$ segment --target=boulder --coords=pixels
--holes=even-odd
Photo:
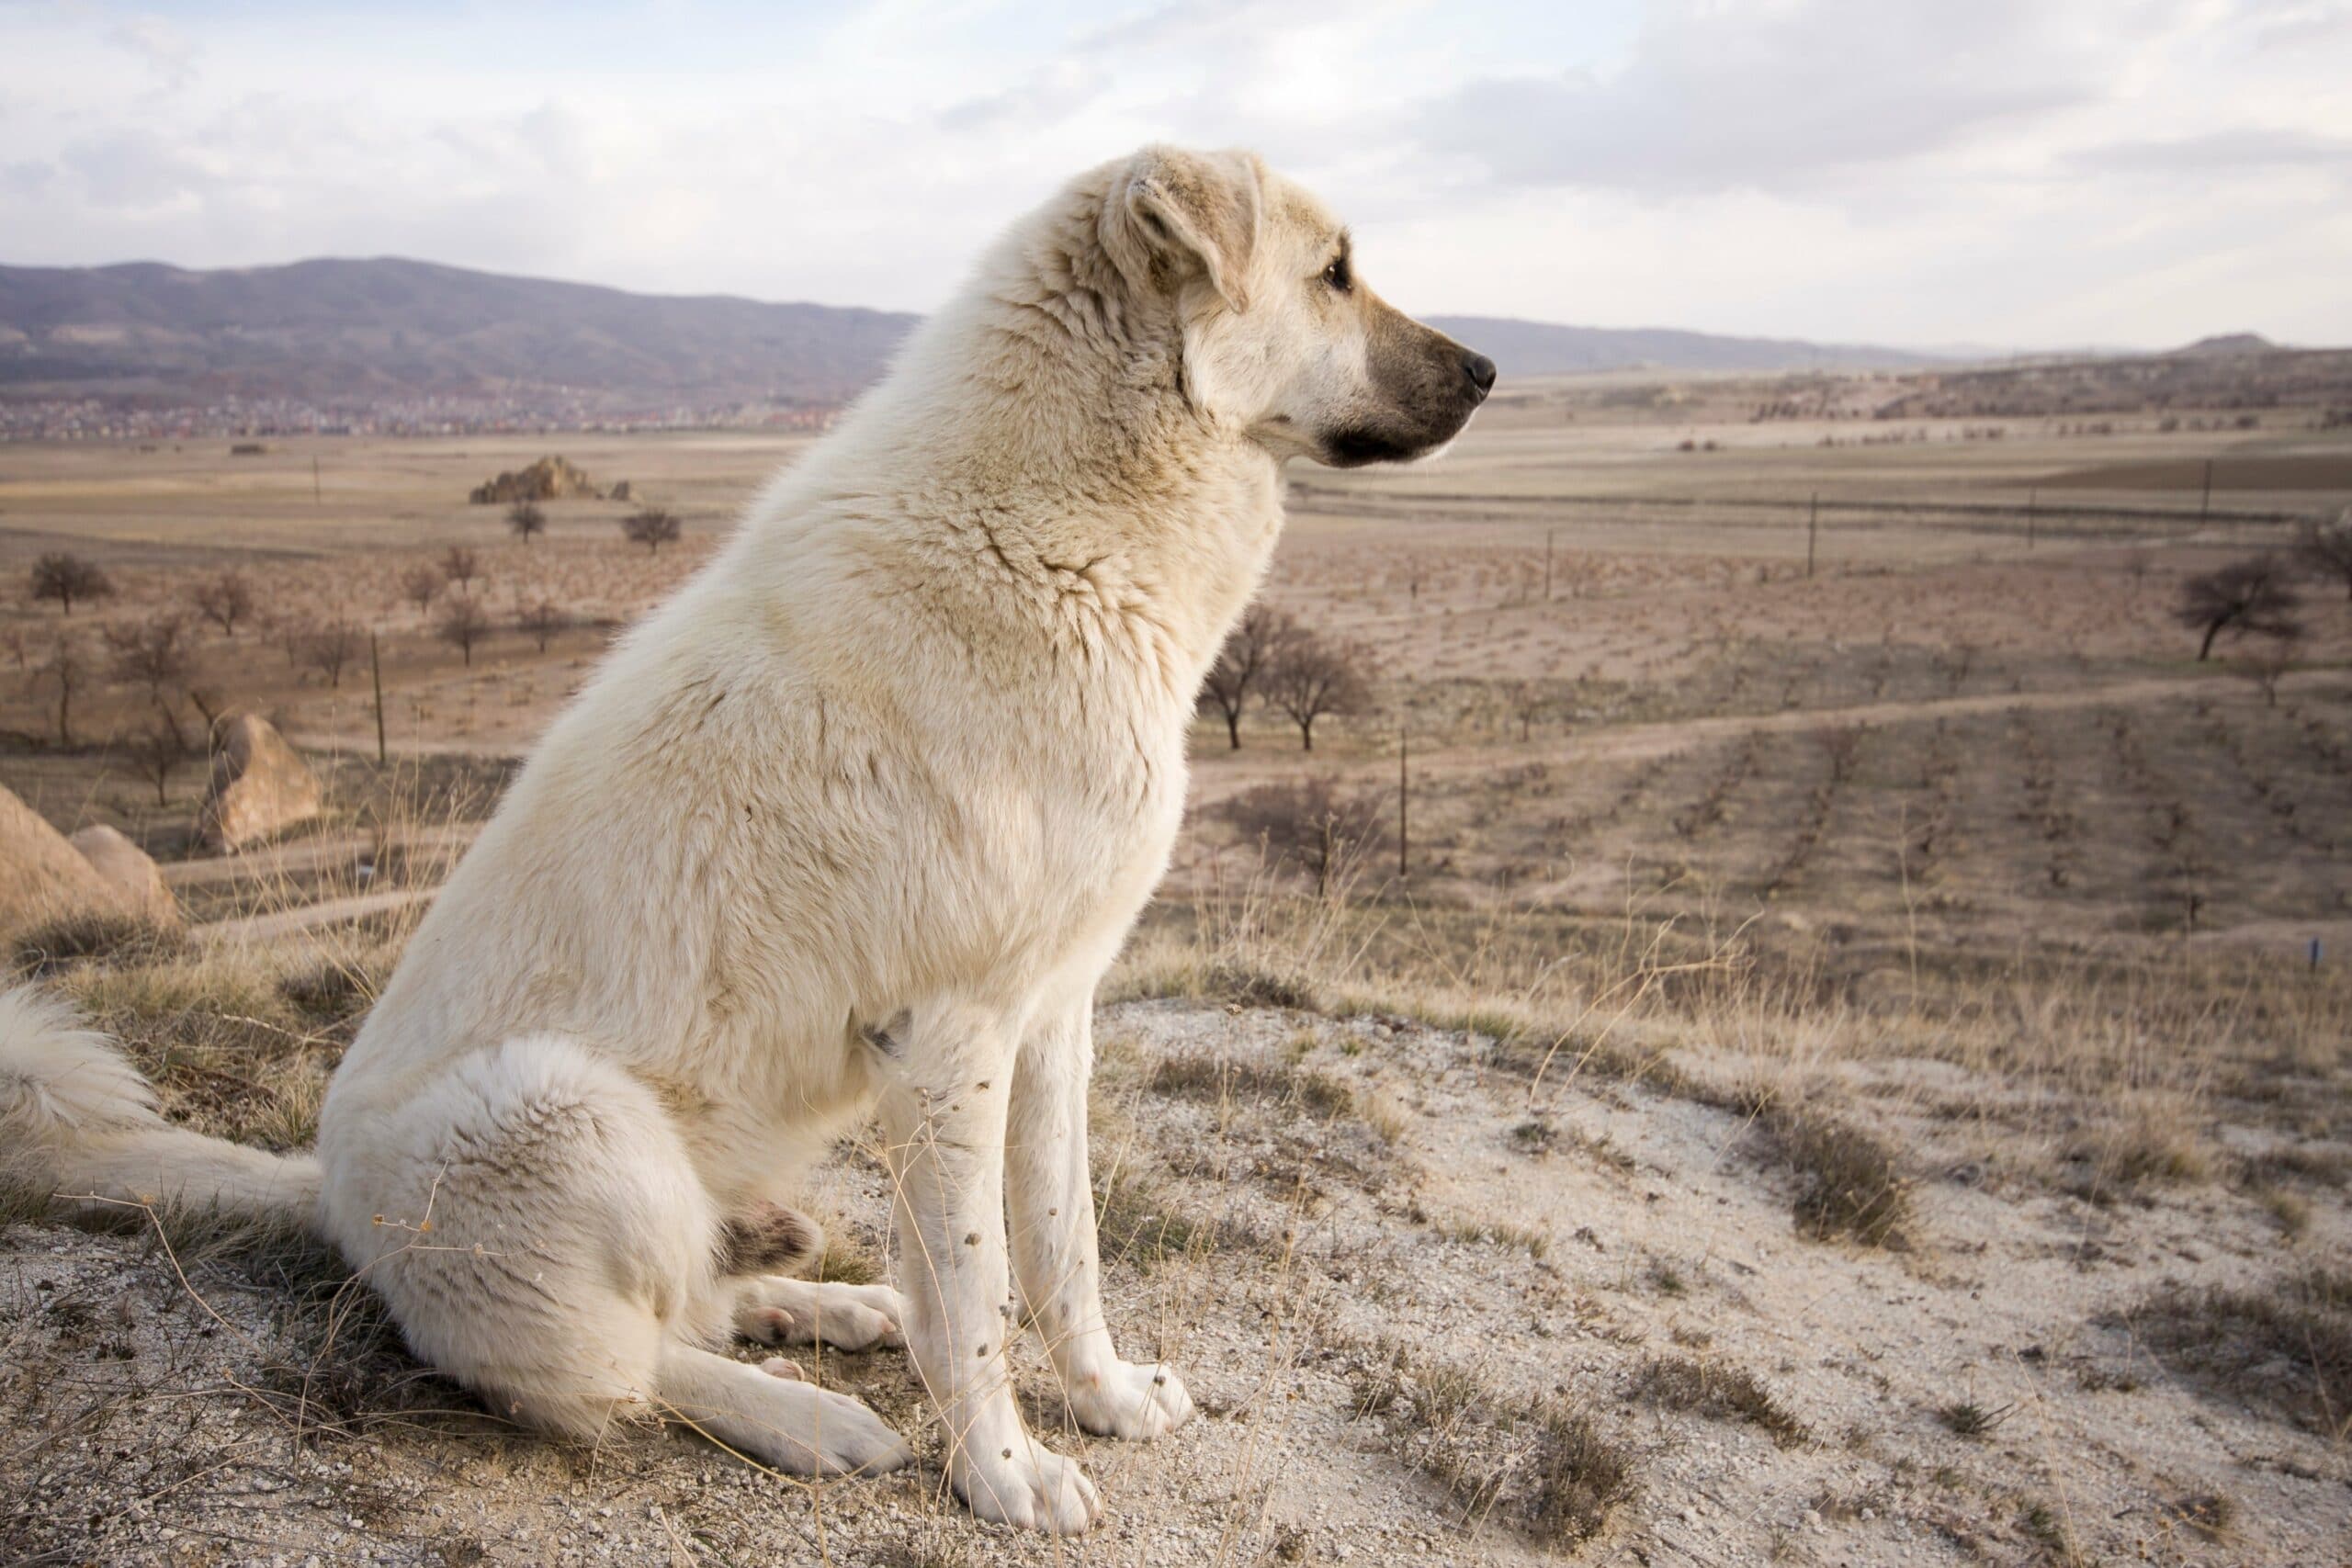
[[[469,499],[475,504],[511,504],[521,502],[543,502],[573,499],[602,499],[604,494],[582,471],[557,455],[542,457],[523,469],[502,472],[494,479],[474,488]]]
[[[31,930],[57,920],[89,914],[119,915],[126,912],[105,878],[54,827],[5,787],[0,787],[0,940],[12,940]]]
[[[198,820],[198,836],[208,847],[230,852],[275,836],[291,826],[320,815],[324,794],[317,777],[271,724],[255,714],[240,714],[222,726],[209,786]]]
[[[159,928],[176,929],[181,923],[181,912],[175,899],[154,861],[113,827],[100,824],[82,828],[68,841],[103,878],[119,904],[135,918]]]

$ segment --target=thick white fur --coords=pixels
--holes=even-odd
[[[631,1406],[672,1410],[752,1455],[801,1472],[873,1471],[903,1461],[906,1447],[860,1404],[711,1353],[732,1325],[876,1342],[901,1326],[890,1292],[721,1278],[714,1237],[725,1217],[783,1200],[832,1137],[877,1109],[893,1172],[904,1333],[945,1426],[949,1480],[979,1515],[1069,1533],[1098,1515],[1092,1484],[1024,1432],[1006,1376],[1010,1269],[1082,1426],[1132,1438],[1167,1431],[1193,1411],[1173,1373],[1116,1355],[1102,1316],[1085,1132],[1092,989],[1163,869],[1185,795],[1185,731],[1204,671],[1265,569],[1280,524],[1278,464],[1326,425],[1379,401],[1361,316],[1316,285],[1339,230],[1317,204],[1245,155],[1150,151],[1082,176],[993,248],[970,288],[919,331],[888,382],[761,497],[718,558],[629,636],[548,734],[425,919],[330,1088],[316,1160],[277,1161],[170,1130],[108,1047],[20,996],[0,1021],[1,1129],[68,1189],[136,1188],[203,1201],[304,1208],[388,1301],[417,1353],[526,1421],[589,1435]]]

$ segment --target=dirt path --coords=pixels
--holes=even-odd
[[[431,899],[438,887],[401,889],[336,898],[268,914],[220,920],[192,927],[189,935],[204,943],[244,943],[267,942],[312,929],[356,920],[370,915],[395,910]]]
[[[1849,726],[1873,726],[2018,711],[2051,711],[2165,702],[2233,688],[2211,677],[2152,678],[2056,691],[1978,694],[1962,696],[1670,720],[1592,728],[1552,743],[1530,746],[1453,745],[1412,753],[1416,773],[1475,771],[1507,762],[1580,763],[1643,761],[1752,734],[1809,733]],[[1295,776],[1297,760],[1287,751],[1261,750],[1239,753],[1216,752],[1193,760],[1193,803],[1214,802],[1268,781]],[[1337,759],[1327,765],[1332,773],[1376,784],[1395,777],[1394,752],[1385,757]],[[2280,682],[2282,694],[2333,690],[2352,685],[2352,671],[2297,671]]]
[[[480,823],[446,823],[382,834],[343,832],[301,839],[232,854],[165,863],[160,868],[166,883],[175,888],[266,879],[275,876],[324,870],[379,844],[408,851],[440,851],[462,849],[479,834]]]

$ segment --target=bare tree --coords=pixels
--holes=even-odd
[[[165,715],[158,716],[150,727],[124,749],[136,767],[155,786],[158,807],[168,807],[168,782],[171,775],[189,755],[189,747],[178,728]]]
[[[2267,637],[2240,671],[2262,692],[2267,706],[2277,707],[2279,682],[2293,666],[2301,649],[2302,627],[2293,626],[2284,633]]]
[[[2219,635],[2226,629],[2238,638],[2251,634],[2279,638],[2298,635],[2301,629],[2291,615],[2301,604],[2278,558],[2267,554],[2237,561],[2185,580],[2175,616],[2180,626],[2203,632],[2198,660],[2206,661]]]
[[[545,532],[548,522],[544,511],[534,502],[526,500],[514,502],[506,514],[506,523],[510,532],[527,545],[536,536]]]
[[[232,570],[197,585],[190,592],[190,602],[203,618],[217,626],[227,637],[234,638],[237,623],[253,615],[256,603],[251,581],[243,572]]]
[[[74,744],[71,724],[73,703],[90,681],[90,668],[80,644],[70,637],[61,636],[52,646],[48,657],[36,673],[36,682],[44,681],[53,685],[57,694],[56,723],[60,746],[70,747]]]
[[[544,598],[522,610],[517,618],[517,628],[534,638],[538,651],[544,653],[554,637],[574,624],[572,616],[552,600]]]
[[[462,592],[470,593],[470,583],[481,575],[481,564],[478,553],[469,547],[454,544],[445,553],[440,563],[442,570],[448,580],[458,585]]]
[[[421,564],[403,572],[401,582],[403,596],[422,614],[426,612],[443,589],[446,580],[438,568],[430,564]]]
[[[1214,666],[1204,680],[1202,694],[1203,705],[1215,707],[1227,724],[1231,749],[1239,750],[1238,722],[1250,694],[1260,686],[1279,649],[1295,627],[1289,617],[1265,604],[1252,604],[1228,636]]]
[[[478,601],[467,594],[451,597],[444,608],[436,626],[436,634],[441,639],[459,648],[466,666],[469,669],[472,648],[491,630],[490,618]]]
[[[1302,750],[1312,751],[1312,728],[1322,717],[1360,713],[1369,705],[1369,690],[1361,669],[1362,656],[1353,649],[1328,642],[1311,630],[1298,628],[1286,637],[1262,677],[1267,700],[1290,717],[1302,732]]]
[[[1508,699],[1512,715],[1520,724],[1521,743],[1531,741],[1533,723],[1546,715],[1552,707],[1552,698],[1539,682],[1530,680],[1518,680],[1508,688]]]
[[[111,656],[111,677],[119,683],[143,687],[152,702],[162,706],[165,686],[179,683],[188,672],[190,660],[185,620],[173,614],[138,624],[106,627],[102,635]]]
[[[347,620],[339,620],[314,628],[305,634],[301,646],[302,661],[326,677],[332,689],[339,689],[341,676],[356,658],[364,641],[364,635],[357,626]]]
[[[2348,508],[2331,523],[2308,525],[2297,543],[2297,560],[2312,575],[2343,581],[2352,596],[2352,508]]]
[[[1379,853],[1389,839],[1385,803],[1377,793],[1342,794],[1332,779],[1318,777],[1290,783],[1262,784],[1231,799],[1222,808],[1222,814],[1247,839],[1258,840],[1272,856],[1298,864],[1315,878],[1317,896],[1328,894],[1337,878],[1359,861]]]
[[[656,553],[662,544],[677,542],[682,536],[682,521],[678,516],[662,508],[648,507],[622,520],[620,526],[628,542],[646,545],[650,553]]]
[[[50,552],[39,557],[31,571],[31,594],[36,601],[57,600],[63,614],[69,616],[75,600],[88,601],[110,596],[116,592],[111,579],[96,563],[69,552]]]

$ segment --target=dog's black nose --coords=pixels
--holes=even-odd
[[[1464,362],[1464,372],[1482,400],[1489,392],[1497,378],[1497,368],[1493,361],[1485,355],[1473,353],[1468,355]]]

